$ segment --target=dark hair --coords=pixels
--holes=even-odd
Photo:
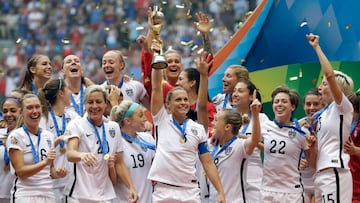
[[[305,100],[307,96],[311,95],[320,96],[320,94],[317,88],[313,88],[311,89],[307,92],[305,94],[303,98],[303,103],[305,103]]]
[[[289,95],[290,99],[290,103],[295,106],[295,108],[293,112],[295,111],[299,104],[300,99],[299,98],[299,94],[294,90],[290,90],[287,86],[283,85],[278,87],[272,92],[271,96],[272,98],[272,102],[273,102],[276,95],[280,93],[284,93]]]
[[[197,69],[193,68],[189,68],[182,70],[186,73],[188,81],[194,81],[195,79],[196,85],[196,90],[197,94],[199,90],[200,78],[200,74]]]
[[[10,101],[12,101],[16,103],[19,108],[20,106],[20,102],[21,104],[20,98],[14,97],[6,97],[3,101],[1,105],[1,111],[3,108],[3,104],[4,106],[5,102]]]
[[[349,95],[349,99],[353,106],[354,110],[354,112],[359,113],[360,113],[360,88],[356,93],[352,93]]]
[[[36,66],[38,62],[41,57],[48,57],[45,55],[35,55],[29,59],[27,63],[27,67],[24,78],[22,82],[21,88],[25,89],[26,90],[32,91],[32,84],[34,77],[33,73],[30,70],[31,67],[35,67]]]
[[[42,105],[42,112],[46,119],[48,119],[48,114],[50,105],[53,105],[57,100],[59,91],[61,90],[63,91],[66,86],[66,85],[63,79],[52,79],[46,83],[44,87],[39,90],[39,94],[38,96],[40,101]]]

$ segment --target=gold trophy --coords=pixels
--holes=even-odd
[[[163,25],[164,18],[164,14],[160,11],[159,10],[157,6],[155,6],[151,16],[153,25],[152,26],[152,31],[154,39],[156,40],[160,48],[159,50],[153,50],[153,57],[151,67],[155,69],[163,69],[167,68],[168,65],[166,60],[164,56],[162,54],[162,46],[163,44],[161,38],[160,40],[160,35],[161,29]]]

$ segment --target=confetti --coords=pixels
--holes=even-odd
[[[198,50],[197,53],[198,54],[200,54],[205,50],[202,48]]]
[[[17,44],[19,44],[22,40],[23,39],[19,38],[14,42]]]
[[[328,27],[331,27],[331,23],[330,20],[327,24]]]
[[[191,40],[187,42],[183,41],[181,41],[180,44],[184,46],[191,46],[193,44],[193,40]]]
[[[144,30],[144,27],[143,26],[140,26],[136,27],[136,30]]]
[[[182,9],[186,7],[182,4],[183,5],[176,5],[176,8]]]
[[[301,27],[307,26],[309,24],[305,21],[301,23],[300,26]]]
[[[191,49],[193,51],[197,49],[198,47],[198,45],[194,45]]]
[[[352,24],[350,22],[347,26],[346,24],[345,30],[346,28],[347,30],[351,28],[352,26]]]
[[[65,44],[69,44],[70,42],[70,40],[68,39],[64,39],[66,38],[62,39],[62,43]]]
[[[109,27],[105,27],[104,29],[105,31],[109,31],[111,29]]]

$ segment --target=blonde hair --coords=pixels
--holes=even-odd
[[[352,92],[354,87],[354,83],[351,77],[344,73],[340,71],[334,70],[335,79],[337,83],[341,89],[343,93],[347,96],[349,96]]]
[[[237,81],[250,80],[249,73],[247,68],[241,65],[231,65],[227,68],[230,69],[232,69],[234,72],[237,78]]]
[[[125,125],[124,124],[125,115],[127,111],[128,111],[130,107],[133,103],[132,101],[128,100],[123,100],[120,104],[112,107],[110,114],[110,118],[111,120],[116,122],[121,126]]]

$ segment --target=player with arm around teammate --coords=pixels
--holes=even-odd
[[[253,94],[252,104],[250,106],[252,113],[252,135],[245,139],[238,138],[238,134],[242,123],[241,113],[233,109],[224,109],[217,113],[214,126],[215,130],[215,136],[219,141],[218,145],[214,146],[211,155],[218,170],[221,181],[224,189],[226,201],[229,202],[247,202],[245,193],[246,187],[246,170],[245,161],[248,156],[252,154],[254,149],[260,141],[261,134],[260,129],[259,115],[261,108],[261,103],[256,98],[256,89]],[[216,202],[217,194],[212,184],[210,187],[210,202]]]
[[[144,114],[144,108],[138,104],[129,100],[125,100],[118,105],[113,107],[110,114],[111,120],[117,122],[121,128],[121,136],[123,139],[123,145],[124,149],[123,154],[123,160],[128,169],[135,188],[138,193],[139,197],[138,203],[147,203],[151,200],[152,190],[152,185],[151,181],[147,179],[147,177],[155,151],[155,142],[151,134],[145,132],[145,126],[146,118]],[[128,188],[122,183],[116,183],[115,188],[117,196],[118,202],[128,202]]]
[[[11,202],[22,203],[32,202],[47,203],[55,203],[55,195],[52,183],[52,178],[60,178],[66,175],[65,171],[55,169],[53,163],[56,156],[56,151],[54,150],[55,136],[50,132],[39,128],[40,119],[42,114],[41,109],[41,104],[37,96],[32,94],[26,94],[23,98],[21,104],[21,115],[23,118],[24,123],[21,127],[16,129],[11,132],[7,140],[7,145],[9,148],[9,155],[12,167],[12,170],[16,175],[11,193]]]
[[[113,186],[116,182],[117,176],[120,176],[121,180],[129,189],[129,201],[134,203],[137,199],[137,195],[127,169],[123,162],[122,158],[123,144],[120,136],[120,129],[118,124],[112,121],[105,121],[103,116],[106,106],[106,101],[108,96],[105,89],[98,85],[92,85],[87,88],[85,92],[85,104],[87,116],[73,120],[69,123],[66,134],[68,141],[68,146],[67,157],[70,162],[74,162],[74,170],[75,178],[69,186],[68,196],[68,202],[80,203],[85,202],[96,202],[111,203],[116,197]]]
[[[315,139],[306,128],[301,126],[297,119],[293,118],[293,113],[297,108],[299,101],[298,93],[285,86],[281,86],[272,91],[272,106],[275,117],[274,121],[269,121],[261,125],[261,131],[264,138],[264,155],[263,178],[262,191],[261,189],[262,200],[264,203],[277,202],[281,203],[296,202],[303,202],[303,187],[300,176],[299,165],[302,151],[304,150],[307,158],[311,166],[315,161],[314,153],[315,147]],[[312,144],[310,148],[308,144],[307,142]]]

